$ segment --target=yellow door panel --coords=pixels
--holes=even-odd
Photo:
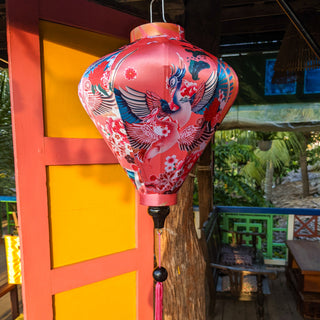
[[[99,58],[114,51],[128,42],[128,40],[112,36],[104,35],[75,28],[45,21],[41,21],[40,26],[40,35],[42,51],[43,91],[44,100],[45,134],[50,137],[81,138],[100,138],[100,135],[84,110],[79,100],[77,90],[78,84],[83,74],[90,64],[94,62]]]
[[[136,320],[136,273],[132,272],[96,283],[68,291],[57,294],[54,297],[55,320],[89,320],[93,319],[118,320]]]
[[[134,186],[119,164],[111,165],[48,166],[48,183],[52,254],[52,263],[54,268],[135,248],[135,195]]]

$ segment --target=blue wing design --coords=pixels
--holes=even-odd
[[[218,72],[212,72],[210,76],[203,87],[194,95],[196,95],[193,99],[192,107],[192,111],[198,114],[203,114],[205,110],[209,107],[213,100],[215,96],[216,89],[219,71],[219,69],[218,68]]]
[[[130,97],[130,95],[123,94],[123,92],[126,93],[122,88],[116,89],[118,88],[114,88],[115,97],[117,102],[118,107],[123,121],[130,123],[139,123],[143,120],[133,111],[138,109],[139,103],[139,98],[136,103],[134,97]],[[131,106],[133,106],[133,110],[132,111]],[[141,100],[141,95],[140,98]]]
[[[149,116],[153,110],[157,109],[159,112],[159,116],[165,116],[166,114],[163,109],[170,111],[168,104],[165,100],[160,98],[156,93],[148,91],[145,93],[136,90],[126,86],[126,91],[120,87],[118,88],[120,89],[114,88],[115,97],[123,120],[129,123],[139,123]]]
[[[221,95],[220,100],[226,102],[222,105],[224,106],[232,95],[234,89],[233,76],[231,72],[230,68],[226,63],[221,60],[218,62],[219,77],[216,91],[214,95],[214,98],[219,98],[220,94]],[[220,107],[218,111],[222,110],[221,109]]]
[[[92,96],[96,96],[96,98],[92,100],[90,109],[91,109],[93,114],[96,115],[102,115],[108,113],[112,111],[112,108],[116,106],[116,102],[114,94],[112,94],[108,95],[105,91],[101,92],[98,87],[98,91],[97,89],[94,95],[93,93]],[[90,101],[90,96],[88,98]]]

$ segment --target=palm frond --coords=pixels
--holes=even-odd
[[[261,151],[260,149],[256,149],[254,153],[264,166],[265,166],[268,161],[272,162],[275,168],[280,168],[284,165],[288,163],[290,160],[290,156],[288,150],[284,141],[282,140],[274,140],[273,139],[271,148],[267,151]]]

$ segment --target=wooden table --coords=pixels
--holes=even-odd
[[[288,240],[287,244],[289,251],[288,264],[286,272],[288,282],[291,286],[296,297],[298,309],[304,317],[306,319],[320,319],[320,242],[316,241],[298,240]]]

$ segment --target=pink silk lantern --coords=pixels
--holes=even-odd
[[[168,23],[149,23],[135,28],[131,33],[131,43],[100,59],[89,67],[83,76],[79,85],[79,97],[86,111],[138,190],[141,204],[149,206],[167,206],[175,204],[177,192],[231,106],[237,94],[238,88],[237,76],[232,68],[212,55],[184,40],[184,31],[180,26]]]
[[[156,230],[163,228],[165,219],[169,212],[169,206],[176,203],[176,194],[234,101],[238,90],[238,79],[232,68],[212,55],[184,40],[184,31],[180,26],[168,23],[150,23],[135,28],[131,33],[131,43],[100,59],[91,65],[84,74],[79,85],[79,97],[85,109],[108,145],[137,188],[141,204],[149,206],[148,211],[153,218]],[[162,282],[166,280],[168,274],[165,268],[161,266],[161,252],[159,251],[158,266],[152,274],[156,282],[155,320],[162,320],[162,305],[163,287]],[[159,249],[161,235],[159,230]]]

